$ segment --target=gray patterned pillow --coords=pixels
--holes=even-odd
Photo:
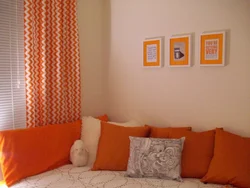
[[[185,138],[177,139],[168,139],[150,138],[134,137],[130,137],[130,154],[127,169],[126,176],[131,177],[135,177],[139,178],[146,177],[177,180],[178,181],[182,181],[180,174],[181,174],[181,158],[183,146]]]

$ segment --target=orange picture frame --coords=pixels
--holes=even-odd
[[[163,38],[160,37],[158,38],[145,39],[143,42],[143,67],[163,67]]]
[[[222,32],[203,33],[200,37],[200,66],[225,66],[225,31],[220,31]]]
[[[177,35],[179,36],[174,36],[170,37],[169,44],[169,66],[172,67],[190,67],[191,65],[191,35]]]

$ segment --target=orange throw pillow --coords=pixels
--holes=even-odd
[[[123,171],[127,170],[127,163],[128,163],[130,143],[129,136],[140,137],[147,137],[149,133],[149,127],[125,127],[107,123],[105,122],[101,122],[101,135],[99,141],[97,154],[95,163],[94,164],[92,170],[106,170]]]
[[[202,182],[212,183],[225,184],[230,184],[237,187],[246,188],[250,188],[250,138],[245,138],[222,130],[216,129],[215,143],[214,156],[210,164],[209,169],[206,175],[202,178]]]
[[[75,140],[80,139],[81,127],[81,120],[76,121],[76,122],[59,125],[49,125],[41,127],[32,128],[24,129],[12,130],[0,132],[0,139],[1,163],[3,175],[7,186],[11,186],[12,185],[20,180],[29,176],[35,175],[45,171],[50,170],[69,163],[69,159],[70,149],[73,144]]]
[[[107,115],[105,113],[104,115],[96,117],[96,119],[100,119],[99,120],[107,122],[109,119]]]
[[[150,137],[159,138],[169,138],[169,134],[171,133],[171,131],[177,132],[175,131],[190,131],[193,129],[190,127],[157,127],[146,125],[146,127],[150,127]]]
[[[212,159],[214,150],[215,130],[214,130],[203,132],[202,132],[180,131],[182,130],[178,131],[171,131],[169,134],[169,138],[179,138],[184,137],[186,138],[184,144],[184,146],[182,154],[182,165],[181,163],[182,169],[181,176],[184,178],[201,178],[207,173],[209,166],[210,163]]]

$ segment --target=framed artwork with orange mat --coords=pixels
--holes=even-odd
[[[143,43],[143,67],[163,67],[164,58],[163,49],[164,46],[163,41],[164,38],[162,37],[159,37],[155,38],[149,38],[144,40]]]
[[[203,33],[201,34],[200,39],[200,66],[224,66],[225,64],[225,31],[220,31],[222,32]]]
[[[170,37],[169,48],[169,66],[172,67],[190,67],[191,65],[191,34],[189,35],[182,35],[174,36]]]

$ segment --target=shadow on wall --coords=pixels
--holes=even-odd
[[[110,18],[108,13],[106,15],[106,9],[103,7],[107,7],[107,11],[109,11],[109,1],[105,0],[102,1],[98,0],[78,0],[78,18],[79,28],[80,50],[81,72],[82,103],[82,115],[88,115],[97,116],[105,113],[105,109],[106,83],[107,78],[106,74],[106,70],[108,54],[109,44],[108,46],[109,36],[109,31],[108,27]]]
[[[110,88],[109,79],[109,67],[110,57],[111,51],[110,53],[111,45],[111,5],[110,0],[106,0],[104,1],[104,5],[103,28],[103,43],[104,47],[103,49],[104,65],[104,69],[103,69],[105,77],[104,78],[104,86],[105,84],[104,91],[104,100],[105,98],[104,107],[104,113],[107,113],[108,109],[108,105],[109,90],[110,92],[109,86]]]

